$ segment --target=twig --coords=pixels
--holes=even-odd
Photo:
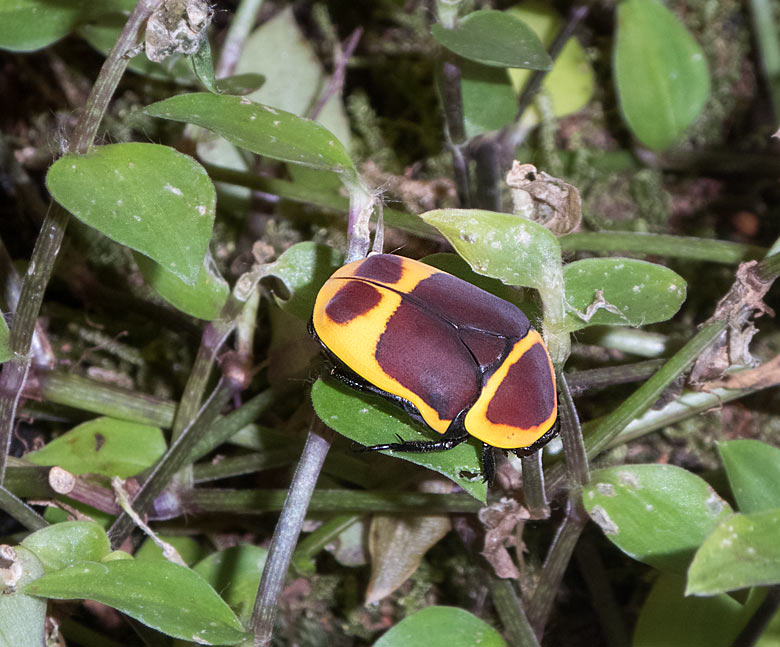
[[[45,291],[53,270],[69,220],[70,214],[57,203],[51,202],[38,238],[23,282],[19,300],[19,306],[14,316],[9,343],[15,358],[5,364],[0,375],[0,486],[4,480],[6,465],[14,421],[20,396],[30,368],[30,351],[33,334]],[[76,128],[69,150],[78,153],[86,152],[92,144],[109,102],[129,61],[128,54],[136,45],[141,28],[154,9],[161,4],[162,0],[140,0],[105,62],[87,100],[84,111]]]
[[[340,94],[342,90],[345,80],[347,63],[352,56],[362,35],[363,31],[362,27],[357,27],[348,38],[344,46],[336,50],[335,57],[335,65],[333,73],[325,89],[315,104],[309,112],[308,117],[313,120],[316,120],[323,109],[332,96]]]

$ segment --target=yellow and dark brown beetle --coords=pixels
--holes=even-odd
[[[483,473],[489,482],[495,470],[492,447],[510,450],[519,455],[532,454],[557,433],[557,395],[554,369],[542,338],[518,307],[454,276],[417,261],[389,254],[376,254],[343,266],[328,279],[317,296],[310,328],[335,365],[331,374],[354,388],[384,396],[404,409],[410,416],[443,435],[440,440],[398,442],[372,446],[366,450],[391,450],[421,453],[449,449],[473,436],[483,442]]]

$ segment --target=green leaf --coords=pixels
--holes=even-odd
[[[230,293],[230,287],[219,272],[211,253],[207,250],[201,270],[194,285],[189,285],[159,264],[140,254],[134,254],[135,260],[145,279],[154,290],[168,302],[183,312],[200,319],[210,321],[218,319]]]
[[[20,589],[43,574],[43,566],[32,552],[21,546],[12,548],[15,554],[14,565],[20,568],[20,576],[14,588],[0,589],[0,647],[40,647],[45,644],[46,601],[22,593]]]
[[[186,565],[191,565],[203,557],[205,553],[198,541],[192,537],[175,535],[158,535],[158,538],[173,547],[182,559]],[[167,559],[163,554],[162,548],[155,543],[150,537],[147,537],[136,552],[135,558],[144,561],[167,561]]]
[[[683,574],[696,550],[717,525],[732,512],[730,506],[701,478],[683,469],[670,465],[648,464],[608,468],[594,471],[591,482],[583,489],[583,504],[594,522],[601,527],[608,539],[629,556],[669,573]]]
[[[780,508],[780,449],[759,441],[750,439],[740,439],[731,441],[719,442],[718,446],[731,488],[739,509],[742,513],[752,513],[774,508]]]
[[[102,0],[98,2],[91,0],[59,0],[55,2],[48,0],[3,0],[0,4],[0,48],[16,51],[32,51],[48,46],[68,34],[80,23],[94,19],[102,15],[132,9],[135,4],[134,0]]]
[[[193,72],[207,90],[215,94],[220,94],[217,84],[212,57],[210,43],[206,36],[201,41],[197,51],[192,56],[188,56],[187,59]]]
[[[214,187],[204,169],[193,159],[165,146],[141,143],[126,143],[97,147],[84,155],[69,154],[56,161],[49,169],[46,181],[52,196],[78,219],[112,239],[153,259],[188,283],[194,284],[202,267],[214,221],[216,197]]]
[[[105,558],[111,551],[109,539],[103,527],[96,523],[83,521],[67,521],[54,524],[36,531],[29,535],[22,541],[22,545],[35,554],[48,572],[64,568],[76,562],[87,561],[99,561]]]
[[[374,645],[374,647],[475,647],[506,647],[506,643],[499,633],[484,621],[467,611],[458,608],[442,606],[432,606],[423,609],[406,618],[386,632]]]
[[[461,62],[461,90],[464,124],[467,137],[471,138],[483,133],[498,130],[513,122],[517,109],[517,98],[506,69],[492,67],[465,60]]]
[[[116,560],[100,563],[84,561],[46,575],[28,584],[24,589],[25,593],[53,599],[91,599],[108,605],[165,634],[203,644],[231,645],[247,638],[240,623],[228,606],[204,580],[190,569],[168,562],[158,561]]]
[[[201,576],[216,590],[220,591],[224,599],[243,621],[247,621],[251,615],[260,579],[265,563],[268,551],[264,548],[247,544],[242,544],[213,553],[198,563],[193,570]]]
[[[13,357],[9,342],[10,334],[8,326],[4,318],[0,315],[0,364],[9,360]]]
[[[702,50],[687,30],[659,0],[626,0],[618,4],[617,11],[618,22],[614,59],[614,73],[621,110],[628,125],[640,141],[651,149],[661,150],[673,143],[700,113],[709,97],[710,85],[707,63]]]
[[[396,441],[398,435],[404,440],[430,440],[439,437],[433,430],[423,434],[402,411],[380,398],[358,393],[339,383],[327,383],[320,379],[312,387],[312,401],[316,413],[326,425],[355,442],[366,446]],[[475,498],[484,502],[486,498],[486,483],[482,480],[481,463],[481,443],[467,442],[445,451],[418,454],[414,453],[387,451],[382,453],[400,458],[438,472],[452,480]]]
[[[711,595],[748,587],[774,585],[780,582],[780,507],[749,514],[737,513],[721,522],[699,548],[689,569],[686,595]]]
[[[199,125],[220,135],[235,145],[255,153],[283,161],[321,169],[342,172],[355,172],[351,159],[339,140],[326,129],[315,122],[275,108],[253,102],[246,98],[206,93],[195,93],[175,96],[147,107],[143,110],[149,115]]]
[[[563,267],[566,299],[568,308],[565,323],[566,331],[575,331],[591,325],[620,325],[641,326],[669,319],[678,311],[686,296],[686,282],[675,272],[663,266],[639,260],[624,258],[589,258],[569,263]]]
[[[557,276],[560,270],[561,260],[560,246],[555,235],[542,226],[519,216],[503,213],[478,210],[454,209],[443,209],[426,212],[420,216],[424,221],[438,229],[477,273],[499,279],[509,285],[519,285],[536,288],[548,286],[552,276]]]
[[[100,417],[81,424],[55,439],[39,450],[26,454],[25,458],[34,464],[51,466],[57,465],[76,475],[91,473],[124,478],[133,476],[154,465],[165,451],[166,445],[162,432],[159,428],[107,417]]]
[[[634,633],[632,647],[730,647],[738,634],[753,614],[764,596],[764,592],[754,591],[744,605],[728,595],[724,594],[706,598],[685,596],[685,578],[662,573],[656,580],[642,607]]]
[[[278,13],[258,27],[246,40],[236,67],[236,73],[252,73],[264,75],[265,79],[263,86],[248,97],[255,102],[273,106],[300,116],[306,115],[327,85],[329,80],[311,40],[298,25],[291,5],[281,9]],[[333,93],[315,120],[324,126],[340,140],[348,148],[350,141],[350,125],[339,93]],[[290,82],[291,77],[295,79],[295,83]]]
[[[571,37],[555,60],[552,70],[547,74],[542,82],[542,88],[551,101],[553,114],[558,117],[574,113],[586,105],[594,93],[595,75],[586,53],[576,37]],[[549,46],[564,24],[564,20],[546,0],[530,0],[521,3],[507,10],[510,15],[515,15],[526,23],[537,35],[545,46]],[[531,77],[532,72],[521,69],[509,69],[509,76],[518,96]],[[532,125],[538,122],[541,118],[536,107],[532,105],[524,114],[522,120],[524,124]]]
[[[333,272],[341,266],[344,258],[340,252],[328,246],[307,241],[293,245],[285,251],[269,269],[267,276],[276,278],[278,282],[274,295],[277,304],[285,311],[308,322],[311,317],[317,293]]]
[[[487,10],[479,10],[468,14],[451,30],[440,24],[434,24],[431,29],[434,39],[444,47],[464,58],[484,65],[541,70],[549,70],[552,66],[552,61],[536,34],[521,20],[515,16],[506,12]]]

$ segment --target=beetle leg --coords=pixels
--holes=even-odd
[[[511,450],[516,456],[521,457],[532,455],[538,451],[548,442],[558,434],[560,430],[560,419],[558,418],[549,430],[532,444],[526,447],[516,448]]]
[[[493,447],[483,442],[482,454],[483,480],[489,484],[487,485],[492,485],[495,475],[495,460]]]
[[[466,432],[455,426],[451,425],[440,440],[430,441],[404,441],[399,438],[401,442],[381,444],[370,446],[364,446],[357,451],[380,451],[384,450],[401,451],[413,453],[423,453],[448,450],[458,445],[467,440],[469,436]]]

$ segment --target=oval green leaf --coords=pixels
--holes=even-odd
[[[260,579],[265,563],[268,551],[261,547],[247,544],[243,544],[212,553],[192,569],[206,580],[214,589],[220,591],[223,598],[242,620],[248,620],[251,615]]]
[[[316,296],[322,286],[334,271],[340,267],[343,261],[343,255],[338,251],[328,246],[307,241],[293,245],[280,255],[268,270],[267,276],[276,278],[278,282],[274,295],[277,304],[286,312],[306,321],[311,318]]]
[[[97,2],[90,0],[59,0],[55,3],[48,0],[4,0],[0,4],[0,48],[16,51],[31,51],[43,48],[55,42],[72,31],[76,25],[109,13],[132,9],[135,3],[130,0],[104,0]]]
[[[126,478],[133,476],[154,465],[166,450],[165,438],[159,428],[108,417],[100,417],[77,426],[49,443],[41,449],[24,455],[26,459],[36,464],[50,466],[57,465],[76,475],[91,473]]]
[[[644,465],[629,465],[597,470],[592,473],[592,480],[582,491],[583,504],[594,522],[601,527],[608,539],[629,556],[671,574],[684,574],[694,553],[719,522],[731,514],[731,508],[703,479],[683,469],[669,465],[648,464]]]
[[[16,554],[15,563],[21,567],[21,574],[14,590],[0,590],[0,647],[40,647],[45,644],[46,601],[23,593],[19,590],[43,574],[43,566],[32,552],[21,546],[12,548]]]
[[[146,107],[143,112],[152,116],[199,125],[220,135],[238,147],[278,160],[336,172],[355,172],[351,159],[341,143],[330,131],[315,122],[276,108],[253,102],[247,98],[205,93],[195,93],[175,96]]]
[[[628,125],[640,141],[651,149],[661,150],[673,143],[700,113],[709,97],[710,85],[707,62],[701,49],[688,31],[659,0],[626,0],[618,4],[617,11],[618,22],[614,59],[614,72],[621,111]]]
[[[461,93],[464,125],[467,137],[471,138],[483,133],[498,130],[513,122],[517,109],[517,98],[506,69],[492,67],[464,60],[460,64],[461,76]]]
[[[533,30],[517,17],[506,12],[487,10],[479,10],[468,14],[451,30],[440,24],[434,24],[430,30],[436,41],[447,49],[464,58],[484,65],[539,70],[549,70],[552,66],[551,58]]]
[[[509,285],[518,285],[536,288],[548,286],[553,277],[559,276],[561,261],[561,250],[557,238],[543,226],[521,217],[510,214],[479,210],[454,209],[431,210],[419,216],[427,223],[439,230],[477,273],[496,278]]]
[[[410,421],[404,419],[405,414],[380,398],[358,393],[339,383],[327,383],[320,379],[312,387],[312,401],[316,413],[326,425],[355,442],[365,446],[393,442],[399,437],[406,441],[436,439],[437,435],[434,431],[424,434]],[[450,450],[420,454],[388,451],[382,453],[400,458],[438,472],[449,478],[478,500],[485,502],[487,488],[481,474],[481,443],[464,442]]]
[[[129,560],[116,560],[100,563],[85,561],[48,574],[28,584],[24,589],[25,593],[53,599],[91,599],[108,605],[165,634],[201,644],[231,645],[248,638],[240,623],[229,607],[203,579],[190,569],[169,562]]]
[[[49,169],[46,180],[48,188],[54,198],[77,218],[112,239],[151,258],[189,284],[194,284],[201,270],[213,227],[216,199],[214,186],[202,166],[193,159],[165,146],[141,143],[124,143],[97,147],[84,155],[69,154],[54,163]]]
[[[689,570],[686,595],[713,595],[748,587],[777,585],[780,581],[780,507],[749,514],[735,514],[720,523],[697,551]]]
[[[373,647],[475,647],[506,647],[506,643],[498,632],[478,617],[462,609],[443,606],[430,606],[406,618],[389,630],[375,643]]]
[[[111,551],[109,539],[103,527],[96,523],[83,521],[68,521],[48,526],[30,534],[22,541],[22,545],[35,554],[48,572],[64,568],[74,563],[84,561],[99,561],[105,558]]]
[[[684,595],[685,578],[662,573],[656,580],[641,610],[634,633],[632,647],[673,647],[730,647],[741,630],[756,610],[764,595],[756,589],[744,605],[726,594],[703,598]]]
[[[623,258],[590,258],[567,264],[563,269],[567,307],[565,326],[566,331],[575,331],[591,325],[619,325],[640,326],[669,319],[678,311],[686,296],[686,282],[675,272],[663,266],[639,260]]]
[[[576,37],[571,37],[567,42],[555,61],[551,70],[542,81],[542,86],[552,105],[552,113],[558,117],[574,113],[586,105],[594,94],[595,74],[586,54]],[[521,3],[507,10],[510,15],[515,15],[526,23],[537,35],[545,46],[549,46],[564,24],[564,20],[546,0],[530,0]],[[533,72],[521,69],[509,69],[509,76],[515,91],[519,94],[528,82]],[[523,115],[523,123],[533,125],[541,118],[535,106],[530,106]]]
[[[221,275],[210,252],[207,250],[201,270],[194,285],[189,285],[157,263],[140,254],[135,254],[135,259],[144,278],[151,287],[169,303],[181,311],[200,319],[211,321],[219,317],[230,293],[229,285]]]
[[[718,446],[734,497],[741,512],[752,513],[774,508],[780,508],[780,449],[754,439],[741,439],[723,442],[719,442]]]

